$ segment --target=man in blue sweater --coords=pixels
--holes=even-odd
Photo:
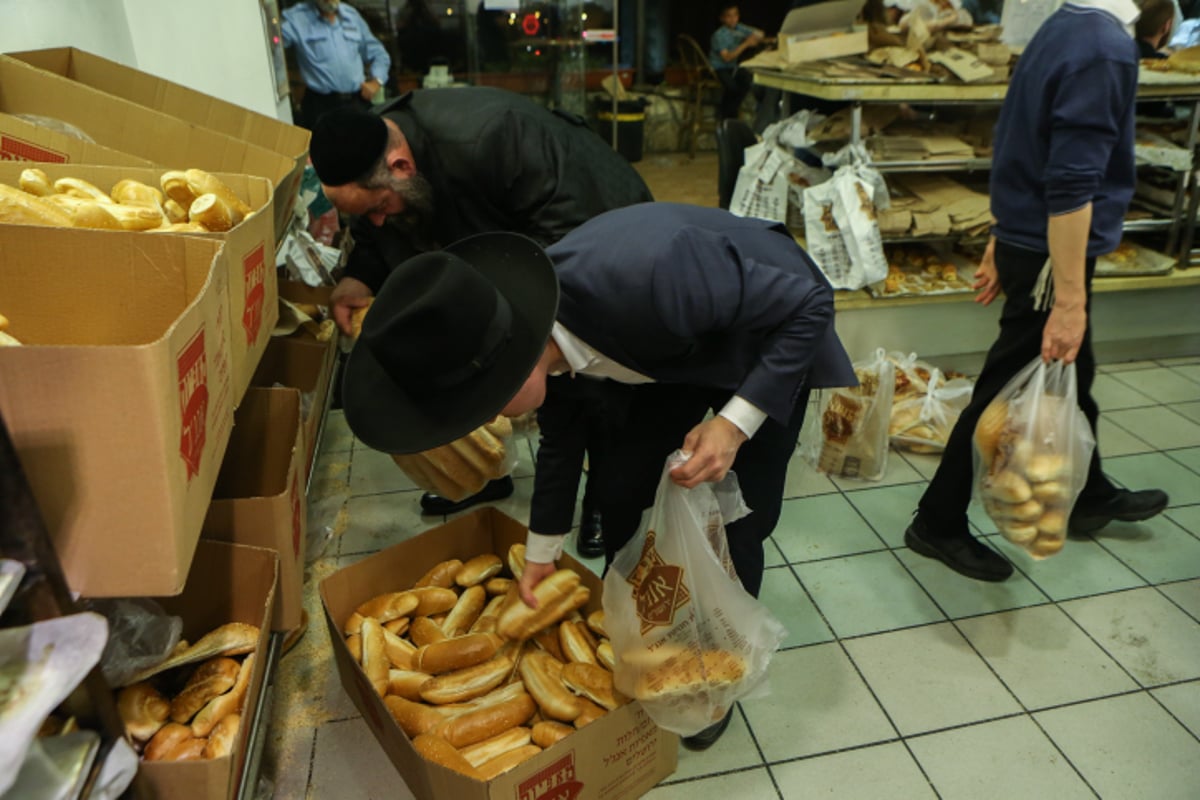
[[[977,301],[988,305],[1002,290],[1006,296],[998,337],[988,353],[971,401],[952,432],[942,460],[905,535],[906,544],[918,554],[937,559],[963,575],[983,581],[1004,581],[1013,571],[1012,564],[970,534],[966,513],[972,490],[972,435],[980,414],[1011,378],[1039,354],[1046,361],[1076,362],[1079,404],[1095,433],[1099,410],[1091,394],[1095,370],[1089,326],[1090,285],[1096,256],[1113,251],[1120,241],[1124,214],[1134,190],[1134,106],[1137,87],[1138,50],[1131,31],[1139,10],[1131,0],[1072,0],[1045,21],[1023,53],[1015,71],[997,124],[990,192],[995,228],[976,278]],[[1090,463],[1087,481],[1068,524],[1072,535],[1092,533],[1113,520],[1140,521],[1160,513],[1169,502],[1164,492],[1119,490],[1102,473],[1098,446]],[[1052,292],[1034,300],[1042,268],[1051,269]]]

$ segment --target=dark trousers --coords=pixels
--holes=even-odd
[[[971,498],[973,482],[973,432],[982,412],[1012,378],[1041,353],[1042,338],[1048,311],[1034,311],[1032,293],[1039,273],[1047,258],[1046,254],[997,242],[995,256],[999,279],[1005,295],[998,337],[989,351],[967,408],[963,411],[948,440],[940,465],[919,503],[919,510],[923,520],[930,524],[931,534],[952,537],[967,534],[967,508]],[[1086,268],[1088,324],[1076,363],[1078,402],[1095,435],[1099,410],[1090,393],[1095,374],[1095,362],[1091,341],[1091,283],[1095,259],[1088,259]],[[1115,495],[1116,489],[1102,472],[1098,445],[1090,463],[1087,481],[1079,499],[1080,505],[1101,502]]]
[[[753,75],[750,70],[739,68],[735,69],[727,69],[715,70],[717,76],[723,87],[723,92],[718,109],[718,119],[737,118],[742,104],[748,93],[754,88]],[[757,98],[761,93],[756,93]]]
[[[718,410],[729,400],[731,392],[695,386],[650,384],[633,387],[625,417],[612,426],[604,457],[605,468],[600,475],[599,500],[604,520],[606,563],[610,563],[616,552],[635,535],[645,510],[651,508],[667,455],[679,448],[690,429],[702,421],[708,409]],[[780,515],[787,469],[802,425],[809,393],[803,391],[786,426],[768,418],[753,438],[742,445],[733,465],[745,500],[753,513],[726,528],[732,562],[745,589],[756,597],[760,590],[764,566],[763,543],[772,534]]]
[[[311,130],[323,115],[331,111],[345,107],[369,109],[370,103],[361,97],[359,93],[344,93],[322,94],[309,89],[304,94],[301,102],[300,117],[297,121],[297,125]]]

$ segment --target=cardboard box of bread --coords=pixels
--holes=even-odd
[[[165,169],[195,168],[217,173],[261,176],[271,181],[278,199],[271,205],[272,229],[276,243],[282,239],[290,218],[280,213],[292,206],[294,199],[282,196],[281,187],[296,166],[293,158],[145,107],[34,67],[12,58],[0,56],[0,113],[33,115],[73,126],[99,145],[135,155]],[[37,136],[32,136],[33,145],[44,144]],[[35,130],[52,131],[40,125]]]
[[[92,88],[286,156],[293,161],[291,171],[284,175],[267,175],[275,185],[274,222],[280,236],[291,216],[306,162],[310,137],[309,131],[175,83],[73,47],[62,47],[10,53],[10,57]]]
[[[181,643],[165,661],[130,677],[125,686],[115,687],[118,710],[131,742],[142,756],[140,772],[156,797],[177,800],[222,800],[233,797],[246,762],[255,701],[265,676],[265,664],[277,573],[277,555],[270,550],[206,541],[199,544],[183,594],[159,601],[165,612],[183,620]]]
[[[341,681],[406,784],[418,798],[572,798],[617,800],[639,797],[675,770],[679,737],[657,727],[641,707],[615,691],[612,681],[613,656],[604,632],[600,579],[566,554],[559,562],[561,569],[538,586],[539,610],[528,609],[516,595],[514,577],[522,571],[526,527],[490,507],[457,519],[343,569],[321,582],[320,592]]]
[[[291,631],[302,625],[302,591],[305,555],[306,504],[303,469],[305,455],[300,417],[300,393],[294,388],[251,388],[234,414],[234,428],[218,477],[202,532],[202,538],[272,549],[279,553],[279,581],[273,618],[276,630]]]
[[[0,164],[0,222],[218,236],[227,242],[229,278],[234,398],[241,398],[263,353],[277,316],[277,280],[273,266],[272,197],[269,181],[255,176],[210,173],[197,169],[179,170],[9,162]]]
[[[223,243],[216,239],[0,225],[0,308],[12,346],[0,347],[0,411],[11,433],[72,590],[87,596],[172,595],[182,589],[232,427],[234,402],[231,375],[228,280]]]
[[[0,112],[0,161],[25,161],[57,163],[105,164],[131,166],[153,166],[151,161],[115,149],[102,146],[76,137],[64,132],[37,125],[23,118]]]

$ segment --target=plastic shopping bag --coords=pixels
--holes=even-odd
[[[725,525],[747,512],[732,472],[721,484],[685,489],[673,483],[668,472],[684,457],[678,452],[667,459],[648,524],[617,553],[605,577],[603,600],[606,626],[616,658],[615,685],[620,692],[640,700],[655,724],[684,736],[693,735],[722,719],[737,700],[765,690],[764,680],[772,656],[786,636],[785,628],[763,604],[746,592],[734,574],[725,536]]]
[[[1055,361],[1048,365],[1038,357],[1015,376],[983,411],[974,433],[976,491],[1002,535],[1040,559],[1060,551],[1064,544],[1071,510],[1085,482],[1095,441],[1090,427],[1077,402],[1076,366]]]
[[[876,172],[865,165],[841,166],[829,181],[804,190],[804,217],[807,250],[834,288],[856,290],[886,278],[888,269],[877,218],[877,208],[886,207],[887,195],[877,192]]]
[[[886,471],[889,429],[895,380],[895,366],[880,347],[871,361],[856,363],[854,367],[860,386],[820,390],[817,394],[818,413],[807,415],[801,432],[799,447],[802,456],[818,471],[837,476],[870,480],[880,480]]]
[[[914,393],[894,403],[891,414],[890,437],[892,446],[915,453],[930,454],[943,452],[950,433],[962,411],[969,402],[973,389],[972,381],[962,378],[946,381],[940,370],[934,368],[930,375],[924,394]]]

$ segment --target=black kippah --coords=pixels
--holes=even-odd
[[[340,109],[324,114],[313,130],[310,148],[310,158],[320,181],[328,186],[341,186],[364,176],[376,163],[384,153],[388,137],[387,126],[381,117],[360,110]]]

